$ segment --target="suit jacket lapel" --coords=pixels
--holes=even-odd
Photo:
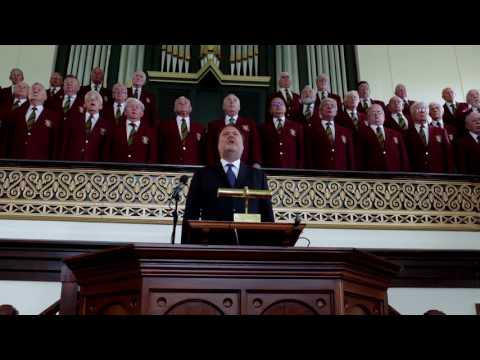
[[[220,178],[222,182],[222,183],[220,187],[225,187],[229,188],[230,187],[228,179],[222,165],[219,160],[217,166],[216,164],[216,169]]]
[[[237,179],[237,186],[235,187],[241,188],[246,185],[245,184],[245,183],[248,171],[247,166],[242,163],[240,163],[240,167]]]

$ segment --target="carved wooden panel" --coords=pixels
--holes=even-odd
[[[236,315],[240,313],[239,303],[240,304],[239,293],[223,291],[219,292],[214,290],[210,291],[206,290],[197,291],[193,290],[181,291],[170,290],[172,291],[154,290],[150,292],[148,314],[163,315]]]
[[[122,292],[120,293],[104,293],[92,295],[86,295],[81,298],[81,302],[80,313],[86,315],[132,315],[140,313],[139,300],[139,294],[136,292]]]
[[[247,305],[247,313],[250,315],[324,315],[333,314],[334,304],[333,292],[314,292],[292,291],[280,291],[276,292],[270,291],[248,291],[246,299]]]
[[[344,311],[346,315],[385,315],[383,310],[384,306],[383,301],[373,298],[356,294],[353,294],[345,292],[344,301]]]

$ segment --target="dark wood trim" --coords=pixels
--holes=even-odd
[[[393,287],[451,288],[480,288],[480,251],[460,250],[409,250],[361,249],[374,255],[379,256],[400,266],[401,270],[398,276],[393,280]],[[90,253],[124,245],[124,243],[119,243],[63,241],[0,240],[0,280],[49,281],[59,281],[68,274],[62,274],[63,258]],[[65,289],[65,291],[73,291],[76,289]]]

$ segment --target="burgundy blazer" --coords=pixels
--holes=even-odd
[[[244,150],[241,159],[241,161],[250,166],[256,163],[262,164],[260,138],[256,124],[253,120],[239,115],[235,126],[237,127],[243,136]],[[225,126],[225,120],[223,116],[222,118],[209,122],[207,128],[207,165],[215,165],[219,162],[218,145],[218,140],[220,132]]]
[[[139,128],[135,134],[131,145],[128,145],[126,127],[126,120],[113,128],[110,147],[110,161],[126,163],[157,163],[157,156],[158,152],[156,135],[154,129],[149,127],[146,121],[142,121]]]
[[[384,127],[385,137],[384,146],[382,147],[374,130],[371,127],[363,126],[358,129],[358,136],[360,144],[361,165],[359,168],[366,171],[391,171],[395,172],[406,171],[410,171],[408,155],[402,134],[394,130]]]
[[[125,121],[126,120],[125,113],[124,111],[123,115],[118,119],[119,120],[115,119],[115,115],[113,107],[113,100],[112,102],[107,104],[105,107],[105,104],[100,112],[101,116],[105,118],[109,121],[112,126],[114,125],[116,126]]]
[[[169,120],[160,122],[158,128],[158,133],[159,151],[158,158],[160,163],[169,164],[204,165],[205,163],[205,147],[206,141],[205,126],[190,119],[190,130],[185,140],[182,141],[177,124],[176,119],[171,119]]]
[[[311,130],[312,134],[311,135],[312,144],[311,163],[313,169],[328,170],[355,170],[354,146],[351,131],[335,123],[335,135],[334,144],[331,143],[321,123],[320,119],[316,119],[312,125]]]
[[[92,162],[109,161],[109,138],[112,134],[111,123],[105,118],[100,116],[88,136],[85,130],[85,113],[72,113],[71,117],[68,118],[65,125],[62,152],[64,160],[73,161],[87,161]]]
[[[458,139],[457,156],[457,163],[459,172],[465,174],[473,174],[480,175],[480,144],[474,140],[470,133],[468,133],[462,137]]]
[[[379,104],[383,109],[385,113],[386,111],[386,107],[384,102],[380,100],[371,99],[372,104]],[[357,107],[357,112],[366,113],[366,111],[363,107],[363,104],[361,100]]]
[[[404,136],[406,131],[411,128],[414,127],[414,123],[410,115],[405,115],[407,114],[403,113],[408,123],[408,125],[407,129],[402,129],[394,119],[393,120],[392,113],[387,109],[385,113],[385,119],[384,126],[390,129],[394,130],[398,132]]]
[[[469,108],[467,103],[467,106],[462,107],[458,107],[457,110],[455,114],[455,118],[454,123],[451,123],[451,125],[455,126],[457,130],[458,136],[462,136],[468,133],[468,131],[465,127],[465,124],[466,116],[473,111],[472,108]]]
[[[304,146],[304,163],[303,167],[309,169],[307,168],[311,168],[311,157],[310,159],[311,151],[311,132],[310,130],[315,119],[319,119],[319,110],[318,106],[314,105],[313,113],[311,118],[307,120],[303,113],[303,104],[301,104],[300,112],[296,118],[290,119],[302,125]]]
[[[303,106],[300,95],[292,91],[292,100],[291,104],[286,106],[286,111],[285,116],[290,119],[297,118],[302,111]],[[267,97],[266,114],[268,114],[267,119],[271,119],[272,117],[270,114],[270,104],[274,97],[278,97],[282,98],[287,105],[287,99],[283,95],[282,91],[278,91],[271,94]]]
[[[9,104],[13,103],[14,97],[12,93],[12,86],[8,86],[10,87],[2,88],[0,90],[0,105],[4,105],[2,104],[7,103]]]
[[[103,102],[103,106],[110,103],[112,99],[112,95],[111,90],[102,86],[102,87],[99,92],[102,97]],[[78,92],[78,94],[83,100],[86,93],[87,93],[92,90],[90,84],[82,86],[81,86]]]
[[[153,93],[144,87],[142,87],[141,95],[139,100],[144,104],[145,108],[144,115],[142,118],[147,120],[150,127],[155,127],[158,120],[158,117],[156,105],[156,99]],[[131,87],[127,88],[128,97],[133,97],[133,91]]]
[[[53,94],[52,90],[50,87],[47,91],[47,101],[51,99],[52,97],[56,96],[60,96],[64,95],[64,91],[63,88],[60,88],[56,94]]]
[[[444,123],[447,124],[457,127],[457,115],[461,114],[468,110],[468,104],[463,102],[455,102],[456,106],[456,110],[455,114],[452,114],[450,110],[444,102],[443,109],[444,110],[443,119]]]
[[[355,126],[352,119],[349,114],[345,111],[339,111],[336,116],[335,119],[335,123],[352,131],[352,134],[357,132],[358,130]],[[358,122],[360,128],[360,126],[365,126],[366,116],[364,113],[357,112],[359,123]]]
[[[300,169],[304,168],[304,150],[303,129],[303,125],[285,118],[284,126],[279,134],[274,123],[267,119],[259,128],[262,146],[263,166],[273,168],[296,168]]]
[[[428,127],[429,135],[428,145],[425,146],[420,136],[414,127],[406,131],[405,140],[410,161],[412,171],[417,172],[442,173],[450,173],[454,172],[455,168],[452,147],[445,129],[434,127]]]
[[[340,111],[342,110],[342,100],[340,96],[336,94],[332,93],[328,93],[327,97],[335,100],[337,104],[337,108],[339,112]],[[317,93],[316,97],[315,106],[318,107],[320,106],[321,100],[319,94]]]
[[[409,100],[408,99],[408,104],[405,104],[405,102],[403,102],[404,106],[402,112],[404,115],[409,117],[411,116],[410,109],[410,107],[417,101]]]
[[[10,140],[8,152],[9,157],[18,159],[51,160],[55,160],[57,142],[56,140],[59,120],[58,113],[52,111],[44,107],[42,112],[35,122],[30,131],[27,130],[26,115],[28,107],[18,109],[12,113],[10,129],[8,136]]]

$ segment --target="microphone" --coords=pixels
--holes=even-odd
[[[173,228],[171,238],[171,244],[175,244],[175,239],[176,227],[178,220],[178,204],[180,197],[180,193],[187,184],[188,180],[188,176],[186,175],[182,175],[179,180],[179,184],[175,187],[171,195],[171,196],[175,201],[175,208],[172,214],[173,218]]]
[[[179,180],[179,182],[175,187],[172,193],[171,197],[174,199],[180,198],[179,197],[179,196],[184,187],[187,186],[188,178],[188,176],[186,175],[182,175]]]

